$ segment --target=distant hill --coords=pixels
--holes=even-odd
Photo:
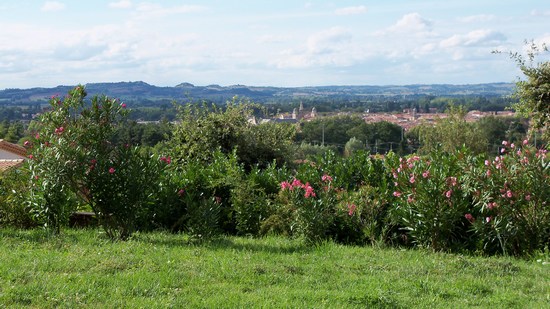
[[[135,101],[184,100],[188,99],[197,100],[206,100],[216,102],[223,102],[235,96],[246,97],[256,102],[265,102],[285,98],[308,97],[358,98],[371,97],[387,97],[398,96],[402,98],[424,96],[445,96],[449,97],[472,96],[481,96],[486,97],[505,96],[511,94],[516,86],[512,83],[497,83],[462,85],[439,84],[425,85],[417,85],[359,86],[322,86],[300,87],[265,87],[240,85],[224,86],[214,85],[198,86],[188,83],[182,83],[173,87],[159,87],[140,81],[136,82],[92,83],[85,85],[89,95],[102,94],[124,100]],[[73,86],[58,86],[51,88],[10,89],[0,90],[0,104],[29,104],[47,101],[53,95],[65,95]]]

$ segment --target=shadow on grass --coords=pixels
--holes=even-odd
[[[264,252],[274,254],[282,254],[305,253],[317,250],[318,246],[323,246],[323,244],[315,245],[309,245],[304,242],[297,239],[291,239],[275,237],[253,238],[225,236],[221,236],[210,239],[195,239],[183,234],[172,234],[165,232],[135,233],[128,241],[167,247],[171,248],[184,247],[200,247],[212,250],[230,250],[248,252]],[[37,244],[54,245],[88,243],[86,244],[95,243],[100,244],[106,242],[117,242],[117,240],[110,240],[98,229],[63,229],[59,235],[53,234],[47,230],[38,228],[26,230],[12,229],[9,228],[5,229],[0,229],[0,238],[15,243],[20,243],[24,242]]]
[[[147,243],[160,246],[172,247],[199,247],[206,248],[210,250],[229,250],[257,252],[263,252],[279,254],[287,254],[309,252],[315,250],[315,246],[309,246],[303,242],[298,240],[292,240],[281,238],[272,237],[260,238],[253,238],[225,236],[221,236],[209,239],[195,239],[183,234],[155,233],[145,233],[132,236],[132,241]]]

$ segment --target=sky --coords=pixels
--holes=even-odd
[[[291,87],[337,85],[468,84],[517,81],[522,74],[506,52],[525,52],[525,40],[550,44],[550,0],[418,0],[355,1],[245,0],[158,1],[120,0],[69,1],[1,0],[0,5],[0,89],[13,88],[47,87],[101,82],[142,81],[159,86],[173,86],[185,82],[200,86],[215,84],[224,86],[235,85]],[[550,59],[546,53],[539,61]],[[501,54],[492,54],[494,50],[505,51]]]

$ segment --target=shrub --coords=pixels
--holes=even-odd
[[[546,150],[533,148],[525,139],[523,147],[503,141],[502,154],[496,157],[492,161],[486,160],[482,169],[478,169],[471,177],[477,179],[478,187],[472,186],[477,207],[470,213],[466,214],[474,230],[481,239],[482,249],[488,253],[502,252],[503,254],[526,255],[545,248],[550,245],[550,208],[548,204],[550,200],[550,165],[546,155]]]
[[[231,200],[237,232],[240,234],[253,235],[259,235],[262,222],[275,213],[275,209],[273,203],[279,188],[279,182],[283,179],[287,179],[289,173],[285,167],[277,168],[275,162],[264,169],[260,169],[257,167],[253,168],[241,182],[237,183],[231,192]]]
[[[157,183],[158,175],[162,169],[158,158],[154,158],[129,145],[116,145],[112,141],[118,127],[123,124],[128,112],[125,104],[105,96],[94,96],[89,104],[85,102],[86,91],[83,86],[77,86],[69,92],[65,98],[54,97],[50,100],[51,110],[40,117],[40,129],[32,142],[32,159],[30,163],[31,176],[34,183],[32,187],[32,204],[47,226],[58,232],[61,226],[67,222],[69,214],[76,209],[75,198],[90,205],[109,237],[125,239],[137,228],[136,223],[144,207],[148,203]]]
[[[437,250],[457,249],[463,247],[468,237],[466,233],[466,221],[464,214],[468,212],[472,203],[463,185],[463,168],[468,165],[468,155],[465,149],[448,154],[437,149],[425,157],[412,156],[407,158],[388,157],[388,162],[391,166],[395,184],[393,195],[397,199],[392,214],[393,222],[402,226],[417,246],[428,247]]]
[[[334,222],[334,218],[337,212],[337,189],[332,186],[332,177],[328,175],[323,175],[317,182],[310,184],[310,182],[304,183],[295,177],[292,181],[285,181],[281,183],[281,190],[279,194],[279,202],[291,209],[292,217],[292,221],[290,225],[291,231],[293,235],[304,238],[308,242],[314,243],[331,238],[330,230],[332,229]]]
[[[37,222],[34,217],[27,201],[29,193],[29,172],[27,168],[21,167],[22,168],[12,169],[0,173],[0,226],[12,226],[20,228],[28,228],[36,226]]]

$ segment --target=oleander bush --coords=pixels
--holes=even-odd
[[[28,228],[35,227],[39,223],[35,217],[29,204],[26,202],[29,194],[29,172],[27,167],[25,166],[18,168],[13,168],[0,173],[0,226],[11,226],[19,228]]]
[[[480,249],[489,254],[500,252],[504,254],[521,255],[530,254],[538,250],[550,247],[550,204],[550,166],[545,149],[536,149],[526,140],[520,145],[503,141],[500,155],[491,160],[485,160],[482,166],[472,172],[475,182],[472,188],[475,205],[475,209],[465,215],[480,240]]]

